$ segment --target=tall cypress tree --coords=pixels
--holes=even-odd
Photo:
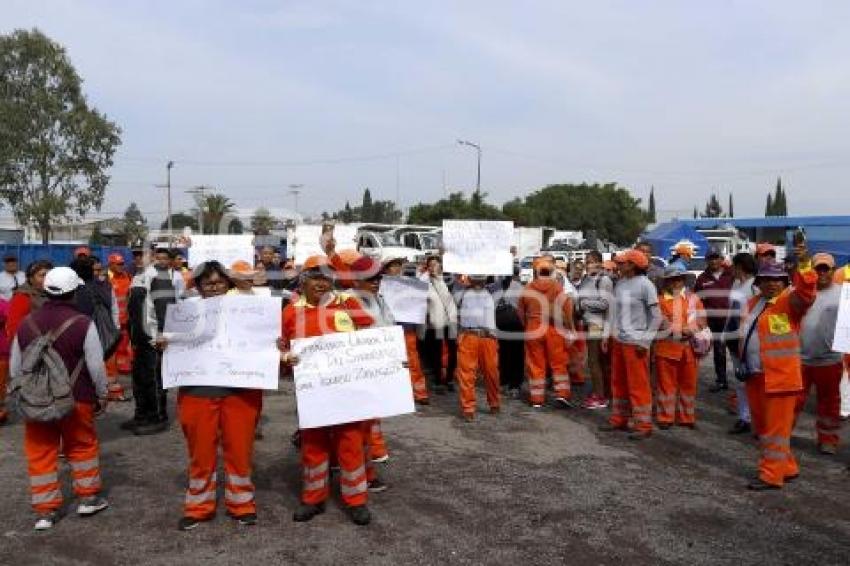
[[[699,213],[697,207],[695,206],[693,210],[693,218],[696,219],[699,217]]]
[[[649,223],[653,223],[657,222],[656,211],[656,203],[654,193],[654,186],[652,186],[649,198],[648,208],[647,215],[647,219]]]
[[[373,215],[373,210],[371,193],[369,188],[365,188],[364,192],[361,207],[361,222],[374,222]]]
[[[729,193],[728,206],[728,217],[733,218],[734,218],[733,196],[731,192]]]
[[[767,217],[774,216],[774,207],[772,195],[768,192],[766,203],[765,211],[764,215]]]

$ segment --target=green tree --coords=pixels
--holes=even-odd
[[[353,222],[355,217],[349,202],[347,200],[345,206],[343,210],[340,215],[340,220],[345,223]]]
[[[181,230],[187,227],[191,229],[194,233],[198,231],[197,215],[191,215],[184,212],[178,212],[171,215],[173,229],[176,231]],[[161,230],[168,230],[168,222],[166,218],[160,226]]]
[[[255,210],[253,215],[251,218],[251,230],[256,235],[268,235],[277,223],[277,219],[273,217],[268,209],[264,207],[260,207]]]
[[[697,207],[695,206],[693,210],[693,218],[696,219],[699,217],[699,213]]]
[[[45,244],[49,241],[51,225],[75,215],[82,216],[91,209],[98,210],[103,202],[115,150],[120,144],[120,128],[88,104],[81,88],[81,80],[62,46],[53,41],[37,29],[16,31],[0,37],[0,163],[0,197],[7,202],[20,224],[35,224]]]
[[[128,246],[138,246],[142,245],[147,235],[147,222],[140,210],[135,202],[131,202],[124,214],[121,228],[121,232]]]
[[[774,210],[773,200],[772,195],[768,193],[766,201],[765,211],[764,215],[767,217],[770,216],[774,216],[773,212]]]
[[[232,233],[231,226],[236,219],[232,216],[236,205],[227,197],[218,193],[212,193],[199,198],[199,204],[203,219],[203,233],[208,234]]]
[[[712,193],[709,199],[701,216],[704,218],[718,218],[723,216],[723,210],[718,198],[716,194]]]
[[[107,239],[104,235],[102,231],[100,223],[96,223],[93,228],[92,233],[89,239],[89,245],[94,246],[101,246],[107,244]]]
[[[765,216],[788,216],[787,200],[787,196],[782,184],[780,176],[777,181],[773,196],[769,192],[767,199],[767,203],[765,212]]]
[[[647,225],[647,213],[641,206],[641,200],[632,196],[628,190],[614,183],[598,184],[584,184],[577,185],[571,184],[551,185],[530,194],[522,202],[517,199],[503,205],[502,213],[519,225],[550,226],[565,230],[580,230],[586,233],[590,230],[595,229],[599,238],[609,240],[622,245],[631,244]]]
[[[654,192],[654,187],[652,185],[649,198],[647,214],[647,218],[649,223],[657,223],[656,204]]]
[[[448,197],[431,204],[420,203],[410,208],[408,219],[408,223],[431,225],[440,225],[444,219],[465,219],[502,220],[506,219],[506,215],[498,208],[485,202],[487,194],[483,193],[476,198],[475,194],[468,200],[462,192],[452,193]]]
[[[733,196],[731,192],[729,193],[728,204],[728,217],[733,218],[734,218]]]

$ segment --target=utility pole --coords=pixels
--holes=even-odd
[[[457,140],[459,144],[464,145],[475,148],[477,152],[477,171],[476,190],[476,194],[480,197],[481,171],[481,155],[482,153],[480,145],[467,141],[458,139],[460,140]]]
[[[173,242],[172,206],[171,191],[171,170],[175,164],[170,159],[167,163],[166,168],[167,177],[165,185],[154,185],[158,188],[166,188],[167,192],[167,226],[169,234],[169,243]]]
[[[289,194],[294,195],[295,215],[295,221],[297,224],[297,220],[299,215],[298,207],[299,209],[299,195],[304,185],[302,184],[289,184],[289,190],[290,188]]]
[[[400,195],[400,155],[396,154],[396,180],[395,178],[396,183],[396,205],[400,211],[402,209]]]
[[[204,234],[204,211],[203,209],[205,192],[208,188],[204,186],[199,186],[195,188],[187,190],[185,193],[197,195],[196,200],[198,207],[198,226],[200,234]]]

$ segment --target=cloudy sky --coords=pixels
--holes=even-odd
[[[339,209],[346,200],[359,201],[363,187],[371,187],[375,198],[400,199],[402,206],[440,198],[445,189],[470,191],[475,185],[475,150],[456,144],[458,138],[479,142],[483,149],[482,186],[496,204],[553,182],[618,182],[644,199],[654,184],[661,216],[686,215],[716,190],[724,203],[731,190],[738,216],[763,214],[765,196],[781,174],[788,191],[791,214],[850,213],[846,182],[850,177],[850,3],[842,1],[565,1],[267,1],[188,1],[148,2],[3,0],[0,32],[36,26],[66,47],[90,101],[122,126],[124,133],[104,211],[120,212],[134,199],[151,218],[164,217],[165,193],[152,185],[164,182],[166,160],[172,158],[175,210],[191,205],[185,189],[200,184],[215,186],[244,208],[294,206],[287,185],[304,184],[299,204],[302,214]]]

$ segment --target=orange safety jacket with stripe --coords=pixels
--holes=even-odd
[[[764,312],[759,316],[757,328],[762,366],[765,378],[765,393],[779,393],[800,391],[803,387],[800,336],[801,320],[815,300],[817,277],[809,262],[798,269],[793,275],[793,287],[787,288],[774,298],[767,301]],[[749,299],[745,321],[759,313],[756,309],[762,297],[756,296]],[[745,331],[750,327],[749,323],[742,323],[740,329],[741,338],[740,343],[743,350],[745,338]],[[740,355],[745,355],[742,349]]]
[[[656,355],[668,359],[681,360],[687,348],[691,348],[689,339],[681,337],[683,330],[687,328],[694,333],[706,327],[706,315],[703,303],[697,295],[683,290],[680,294],[674,295],[668,292],[663,292],[659,298],[659,308],[665,321],[663,329],[659,332],[660,338],[656,341],[654,346]]]
[[[119,312],[119,321],[122,327],[128,323],[129,318],[128,311],[128,304],[129,294],[132,283],[132,277],[126,273],[115,273],[110,270],[108,274],[109,279],[114,291]]]
[[[287,305],[282,314],[282,328],[284,341],[287,345],[292,339],[320,336],[326,334],[338,332],[349,332],[372,326],[375,322],[373,318],[352,295],[345,293],[330,293],[320,306],[309,305],[303,296],[294,302]]]

